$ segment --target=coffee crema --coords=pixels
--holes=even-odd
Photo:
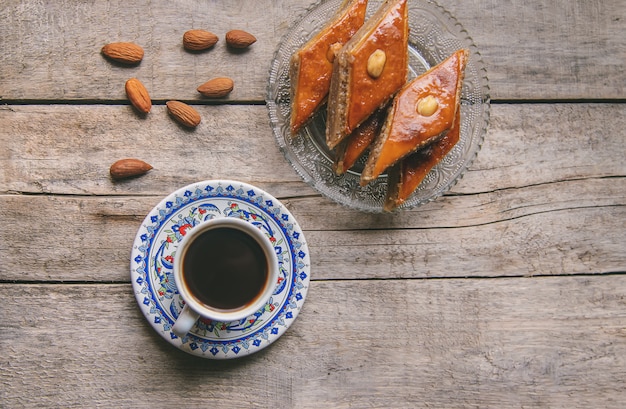
[[[190,293],[196,300],[210,308],[225,310],[234,310],[242,308],[254,302],[262,294],[268,279],[268,261],[261,245],[246,233],[237,229],[228,227],[218,227],[204,232],[195,238],[183,255],[182,268],[182,278]]]

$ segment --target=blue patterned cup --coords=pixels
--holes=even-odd
[[[270,299],[275,289],[278,279],[278,263],[273,245],[267,236],[256,226],[238,218],[224,217],[206,221],[189,230],[179,245],[174,258],[174,276],[179,293],[185,304],[172,329],[175,334],[182,337],[188,333],[200,317],[220,322],[230,322],[244,320],[259,311]]]

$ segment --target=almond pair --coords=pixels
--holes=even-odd
[[[184,33],[183,38],[183,45],[185,49],[193,51],[200,51],[208,49],[214,46],[219,40],[218,36],[211,32],[199,29],[193,29]],[[256,37],[249,33],[242,30],[231,30],[225,35],[226,42],[229,47],[241,49],[246,48],[256,42]]]
[[[152,105],[150,97],[146,88],[137,78],[131,78],[126,83],[125,88],[127,96],[132,105],[141,113],[146,114],[150,112]],[[166,104],[170,115],[176,120],[183,125],[191,128],[195,127],[201,122],[201,118],[198,112],[192,107],[182,102],[176,101],[168,101]]]

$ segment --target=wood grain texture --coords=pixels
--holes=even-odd
[[[284,183],[286,188],[274,194],[286,194],[290,186],[301,180],[284,159],[271,133],[267,111],[264,106],[197,106],[203,122],[193,131],[179,125],[170,118],[164,105],[156,106],[146,118],[137,115],[130,106],[66,106],[26,105],[0,108],[0,135],[7,149],[0,153],[0,160],[5,164],[2,190],[27,193],[140,195],[165,193],[199,180],[212,179],[227,179],[246,180],[268,185]],[[113,184],[108,172],[111,164],[125,157],[135,157],[151,164],[155,168],[145,177]]]
[[[244,105],[196,106],[203,119],[194,132],[177,125],[167,114],[165,105],[156,106],[146,118],[139,117],[129,106],[87,105],[13,105],[0,108],[0,161],[4,172],[0,174],[0,192],[93,195],[163,195],[189,183],[206,179],[237,179],[268,188],[274,196],[289,197],[314,194],[285,160],[275,141],[270,128],[267,110],[264,106]],[[626,104],[498,104],[492,106],[491,122],[481,151],[469,170],[452,191],[457,194],[472,194],[584,179],[623,178],[626,174],[623,154],[626,143]],[[112,183],[108,171],[110,164],[123,157],[136,157],[149,163],[155,168],[145,177],[121,183]]]
[[[147,1],[130,2],[108,1],[83,2],[74,0],[48,2],[9,0],[0,9],[0,57],[0,98],[7,100],[125,100],[123,83],[131,76],[138,77],[147,87],[153,99],[201,100],[195,88],[214,76],[228,75],[235,80],[235,88],[228,100],[264,100],[270,62],[280,40],[292,24],[316,1],[308,0],[266,0],[250,3],[244,0],[223,2],[186,0],[174,3]],[[440,4],[451,12],[474,39],[487,65],[494,99],[536,99],[625,98],[626,77],[621,65],[626,58],[623,40],[626,36],[626,6],[620,1],[566,1],[548,2],[537,0],[523,2],[479,0],[458,2],[442,0]],[[100,55],[100,47],[113,41],[131,41],[143,46],[146,52],[143,62],[138,67],[126,68],[111,64]],[[186,52],[182,46],[182,33],[191,28],[209,29],[221,38],[211,51],[198,54]],[[235,27],[254,34],[259,40],[246,52],[231,52],[225,48],[224,34]]]
[[[626,4],[619,0],[604,1],[600,0],[546,1],[521,2],[512,0],[499,1],[482,0],[469,2],[439,1],[463,24],[475,41],[486,61],[493,90],[492,94],[495,99],[570,99],[617,98],[623,100],[626,96],[623,62],[626,58],[626,49],[622,40],[626,34]]]
[[[162,340],[142,317],[128,285],[0,285],[4,300],[0,325],[0,397],[5,407],[169,407],[177,402],[187,407],[363,408],[368,407],[419,408],[437,407],[527,408],[622,408],[626,403],[626,394],[621,381],[626,375],[626,276],[600,276],[590,277],[425,280],[313,281],[306,304],[294,325],[274,345],[244,359],[225,362],[205,360],[185,354]]]
[[[77,1],[7,0],[0,5],[0,294],[0,407],[85,408],[211,407],[228,408],[625,408],[626,363],[626,104],[626,46],[626,4],[620,0],[439,1],[466,29],[486,61],[494,105],[483,148],[460,182],[441,198],[420,208],[391,214],[364,214],[339,206],[307,186],[284,159],[272,136],[264,100],[269,68],[275,48],[291,25],[317,0],[283,0]],[[235,179],[257,185],[280,199],[303,226],[313,264],[307,301],[295,324],[274,345],[244,359],[222,362],[199,359],[175,349],[154,332],[136,305],[129,280],[129,258],[133,239],[145,215],[165,196],[184,185],[206,179]],[[109,62],[99,53],[103,44],[130,40],[145,47],[143,63],[131,68]],[[150,114],[140,118],[125,99],[124,84],[129,77],[138,77],[149,89],[155,104]],[[196,107],[204,119],[195,132],[184,129],[169,118],[164,103],[170,99],[184,100]],[[114,183],[108,174],[111,163],[124,157],[137,157],[155,168],[140,178]],[[210,51],[193,54],[182,49],[182,33],[196,27],[217,33],[221,41]],[[235,88],[225,100],[207,101],[196,92],[197,85],[222,74],[234,78]],[[244,29],[259,40],[245,52],[227,50],[223,36],[230,29]]]
[[[510,218],[505,212],[486,215],[496,220],[475,221],[466,225],[454,225],[449,213],[473,203],[472,199],[451,201],[443,200],[439,210],[426,210],[424,215],[417,211],[386,218],[372,216],[355,218],[354,212],[345,212],[343,217],[355,219],[346,231],[334,225],[327,215],[336,211],[335,206],[316,206],[318,200],[288,200],[285,205],[295,214],[304,230],[311,251],[313,279],[342,279],[444,277],[463,277],[589,274],[626,271],[626,203],[575,208],[559,208],[560,203],[552,204],[547,210],[531,211]],[[130,252],[134,237],[145,216],[161,198],[125,197],[107,198],[95,197],[1,196],[0,204],[6,211],[4,215],[5,228],[0,231],[0,279],[20,281],[84,281],[89,282],[128,281]],[[481,195],[483,212],[496,212],[488,203],[501,200],[492,195]],[[508,200],[515,195],[520,190],[511,190]],[[626,190],[626,184],[619,185],[622,192]]]

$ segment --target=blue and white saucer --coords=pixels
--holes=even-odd
[[[131,280],[138,305],[153,328],[166,340],[183,351],[205,358],[216,359],[231,359],[251,354],[268,346],[282,335],[295,320],[305,300],[310,281],[310,260],[308,248],[302,230],[293,216],[276,198],[258,188],[242,182],[223,180],[210,180],[185,186],[163,199],[146,217],[138,231],[133,245],[130,264]],[[184,306],[173,277],[173,262],[178,245],[187,231],[203,221],[220,217],[235,217],[248,221],[263,231],[273,243],[279,267],[279,278],[273,296],[263,309],[241,321],[223,323],[200,319],[183,339],[175,335],[170,329]]]

